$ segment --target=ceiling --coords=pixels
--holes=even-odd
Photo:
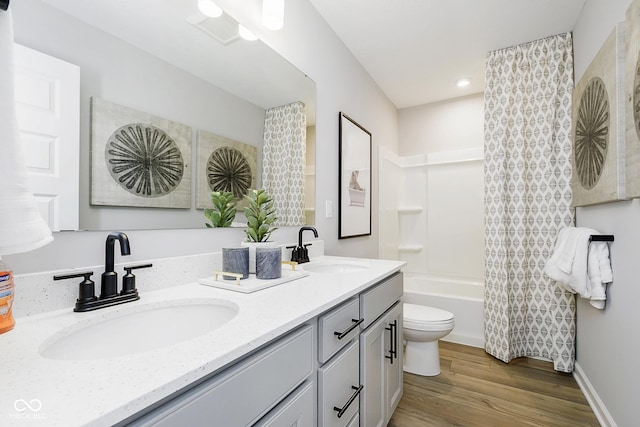
[[[572,30],[586,0],[309,0],[399,110],[400,109],[484,91],[485,62],[488,52]],[[464,89],[456,88],[455,81],[463,77],[471,78],[471,84]]]

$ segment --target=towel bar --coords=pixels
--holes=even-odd
[[[596,241],[613,242],[614,240],[614,236],[612,235],[591,235],[589,239],[590,242]]]
[[[6,10],[8,9],[9,3],[10,0],[0,0],[0,9],[7,11]]]

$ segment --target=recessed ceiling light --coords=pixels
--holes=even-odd
[[[471,81],[469,78],[461,78],[456,81],[456,86],[460,88],[461,88],[465,87],[469,85]]]
[[[198,0],[198,9],[205,15],[209,17],[216,18],[222,16],[223,10],[211,0]]]

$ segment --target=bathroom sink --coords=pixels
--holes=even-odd
[[[326,274],[330,274],[353,273],[368,270],[368,266],[354,262],[346,262],[342,261],[336,262],[329,262],[321,261],[321,262],[302,265],[302,268],[306,271],[314,273]]]
[[[165,347],[185,341],[207,333],[222,326],[236,316],[239,309],[237,305],[229,301],[209,299],[171,301],[132,306],[109,312],[75,324],[60,331],[49,338],[40,346],[40,354],[45,358],[61,360],[90,360],[117,357],[140,353]]]

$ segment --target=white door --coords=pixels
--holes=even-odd
[[[68,230],[77,230],[79,222],[79,120],[80,98],[80,72],[79,67],[42,53],[16,44],[15,49],[15,89],[18,126],[29,175],[29,184],[45,221],[53,231]]]

